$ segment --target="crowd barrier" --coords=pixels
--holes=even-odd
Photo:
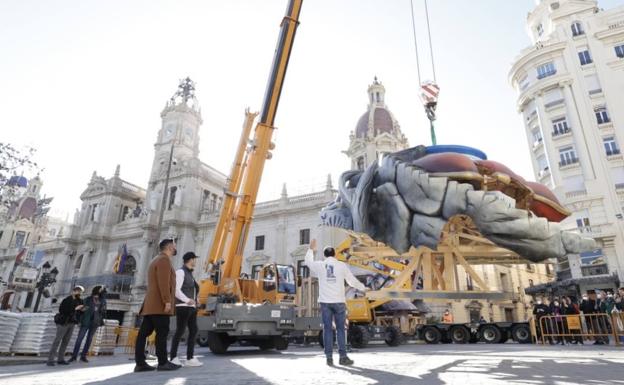
[[[618,346],[624,345],[624,313],[615,312],[611,314],[601,313],[592,314],[552,315],[540,317],[536,324],[535,334],[537,341],[543,344],[550,343],[562,342],[573,343],[571,342],[582,343],[588,341],[601,342],[606,344],[613,343]]]

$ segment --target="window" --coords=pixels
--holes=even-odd
[[[532,264],[526,264],[526,270],[530,272],[534,271],[533,266]]]
[[[594,110],[598,124],[603,124],[608,123],[610,122],[610,118],[607,110],[606,107],[599,107]]]
[[[607,157],[608,156],[620,154],[620,151],[617,145],[617,143],[614,136],[611,136],[603,138],[603,142],[605,149]]]
[[[533,279],[529,279],[528,282],[530,287],[534,286],[534,282]]]
[[[256,236],[255,241],[255,250],[258,251],[264,250],[265,238],[264,234],[259,236]]]
[[[576,155],[574,147],[570,146],[559,149],[560,161],[559,165],[562,166],[570,165],[571,164],[578,163],[578,159]]]
[[[26,234],[24,231],[17,231],[15,235],[15,248],[21,248],[23,245],[25,240]]]
[[[624,58],[624,44],[620,44],[622,45],[615,46],[614,48],[616,56],[620,58]]]
[[[539,24],[536,28],[537,33],[540,38],[543,35],[544,31],[543,25],[541,24]]]
[[[251,277],[253,279],[258,279],[260,271],[262,270],[262,265],[254,265],[252,266]]]
[[[299,244],[302,245],[306,245],[310,243],[310,229],[304,229],[300,230],[300,237]]]
[[[168,210],[171,210],[175,202],[177,190],[177,186],[174,186],[170,188],[169,200],[168,206]]]
[[[213,212],[217,210],[217,196],[216,194],[212,194],[210,205],[210,210]]]
[[[588,49],[584,49],[584,50],[578,52],[578,54],[580,62],[581,65],[585,65],[593,63],[593,61],[590,54]]]
[[[81,254],[76,261],[74,268],[74,274],[78,274],[80,270],[83,260],[83,254]]]
[[[90,206],[91,208],[90,217],[90,221],[93,222],[96,220],[96,213],[98,204],[94,204]]]
[[[207,210],[208,208],[208,200],[210,196],[210,191],[208,190],[203,190],[202,200],[201,207],[201,211]]]
[[[573,36],[579,36],[584,34],[584,31],[581,23],[579,22],[574,22],[571,26],[571,28]]]
[[[538,79],[542,79],[549,76],[556,74],[556,69],[553,63],[549,62],[544,64],[537,67],[537,75]]]
[[[549,263],[545,264],[546,272],[547,275],[551,275],[552,273],[552,269],[551,264],[547,264]]]
[[[585,209],[576,213],[576,223],[578,228],[581,229],[587,228],[590,226],[589,213],[589,209]]]
[[[536,127],[532,130],[533,144],[534,147],[541,143],[543,140],[539,127]]]
[[[556,136],[564,134],[570,132],[568,125],[566,117],[562,118],[556,119],[552,121],[553,127],[553,136]]]
[[[364,169],[364,158],[365,157],[361,156],[357,158],[357,170],[363,171]]]
[[[473,280],[471,276],[467,274],[466,277],[466,285],[467,291],[471,291],[474,290],[474,285]]]
[[[301,260],[297,262],[297,275],[303,278],[305,278],[309,277],[309,268],[306,266],[304,261],[302,260]]]

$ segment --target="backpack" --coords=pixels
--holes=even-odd
[[[56,313],[54,317],[54,322],[59,325],[65,325],[67,322],[66,317],[60,313]]]

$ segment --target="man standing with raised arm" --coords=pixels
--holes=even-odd
[[[314,261],[314,253],[316,249],[316,239],[311,239],[310,246],[305,257],[305,263],[313,274],[318,277],[319,285],[319,302],[321,306],[323,325],[323,339],[327,365],[333,365],[333,342],[332,321],[335,322],[339,354],[339,365],[351,365],[355,363],[346,355],[346,345],[345,326],[346,314],[345,281],[352,287],[361,291],[367,291],[366,287],[354,276],[346,264],[337,260],[335,256],[335,250],[331,247],[326,247],[323,252],[325,259],[321,261]]]

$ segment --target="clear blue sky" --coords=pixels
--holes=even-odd
[[[188,75],[195,80],[204,118],[200,158],[224,172],[229,170],[246,107],[260,108],[286,0],[240,1],[89,1],[1,1],[0,5],[0,108],[2,141],[37,147],[37,160],[45,166],[44,192],[55,197],[54,210],[72,212],[93,171],[110,178],[119,163],[123,179],[146,187],[157,133],[160,126],[160,111],[177,86],[178,79]],[[366,88],[376,74],[387,88],[386,100],[412,145],[429,143],[428,124],[419,101],[408,0],[306,0],[277,117],[277,147],[266,169],[261,190],[261,199],[277,198],[283,182],[287,182],[290,194],[322,187],[328,172],[335,178],[350,165],[341,151],[348,147],[348,136],[366,107]],[[532,180],[532,171],[522,122],[516,111],[516,95],[506,79],[511,63],[518,52],[529,44],[524,22],[534,0],[429,0],[437,77],[441,90],[437,127],[438,142],[477,146],[494,159],[508,164],[520,174]],[[415,0],[424,78],[431,78],[421,0]],[[606,8],[621,4],[623,0],[602,0],[599,5]]]

